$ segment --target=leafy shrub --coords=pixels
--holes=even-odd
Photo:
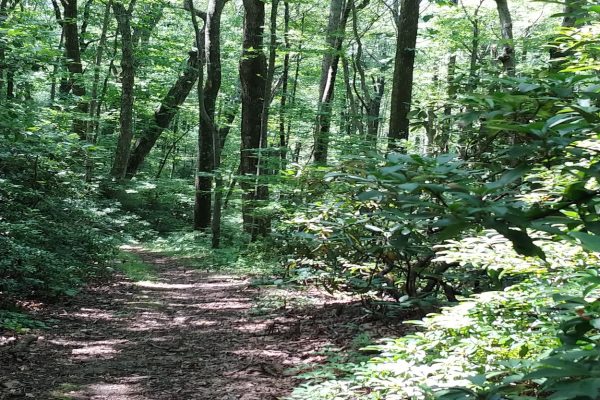
[[[108,272],[108,265],[113,256],[117,238],[109,237],[113,230],[110,207],[102,206],[94,197],[92,188],[86,185],[79,173],[72,166],[77,155],[82,155],[79,139],[50,130],[43,132],[37,129],[25,134],[0,136],[4,151],[0,155],[0,171],[3,177],[0,181],[0,293],[3,299],[1,306],[9,306],[18,299],[37,297],[56,297],[74,294],[77,287],[87,280],[105,277]]]
[[[387,339],[382,345],[369,346],[364,349],[379,351],[380,355],[367,363],[355,364],[351,375],[345,378],[325,381],[314,380],[300,387],[291,398],[304,399],[407,399],[467,399],[499,399],[499,393],[509,396],[527,393],[542,399],[547,394],[560,391],[564,394],[578,386],[588,387],[589,381],[580,384],[572,381],[573,374],[585,378],[596,378],[595,364],[599,334],[596,325],[598,302],[592,294],[598,295],[597,256],[586,253],[576,246],[544,242],[539,244],[547,254],[555,254],[550,265],[560,265],[529,279],[500,291],[490,291],[469,297],[456,306],[444,308],[439,314],[431,314],[422,321],[412,321],[421,328],[418,333],[393,340]],[[446,257],[460,259],[461,263],[476,262],[483,268],[493,267],[509,270],[515,260],[522,264],[527,263],[528,258],[517,254],[509,248],[484,263],[476,253],[462,254],[454,243],[439,253]],[[581,361],[580,368],[574,366]]]

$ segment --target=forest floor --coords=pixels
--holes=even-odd
[[[347,349],[357,334],[368,332],[374,337],[399,335],[404,328],[399,324],[392,326],[365,316],[358,303],[313,290],[301,294],[310,301],[304,306],[291,306],[285,298],[275,307],[257,308],[273,289],[253,286],[248,278],[211,274],[187,267],[175,258],[133,247],[126,250],[135,254],[155,270],[155,279],[137,282],[120,275],[112,283],[89,288],[67,303],[40,307],[32,312],[36,318],[46,322],[50,329],[32,331],[20,336],[0,331],[0,399],[82,399],[105,400],[228,399],[254,400],[282,398],[300,382],[293,375],[309,371],[325,361],[324,349],[330,346]]]

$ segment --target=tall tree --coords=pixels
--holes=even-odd
[[[367,123],[367,139],[376,146],[380,120],[381,105],[385,89],[385,77],[381,74],[371,76],[371,82],[368,81],[365,71],[365,61],[363,55],[363,47],[361,34],[358,30],[358,17],[357,8],[353,3],[352,8],[353,23],[352,28],[356,45],[356,53],[354,57],[354,69],[360,79],[360,85],[361,91],[356,90],[356,96],[360,101],[365,112],[365,119]],[[354,98],[350,97],[351,108],[355,108],[352,104]],[[369,3],[365,1],[360,5],[364,7]],[[352,119],[356,119],[355,115]]]
[[[242,105],[241,118],[241,143],[240,170],[241,178],[240,183],[243,193],[243,203],[242,208],[244,228],[255,240],[258,236],[267,234],[270,228],[268,219],[258,216],[255,211],[258,204],[268,198],[268,188],[264,185],[260,184],[261,172],[258,161],[258,154],[261,149],[262,114],[266,93],[267,64],[263,48],[263,40],[265,17],[265,6],[262,0],[243,0],[244,12],[243,50],[239,66]]]
[[[220,158],[220,139],[213,137],[219,133],[215,123],[216,104],[221,85],[221,57],[220,34],[221,17],[226,0],[210,0],[207,9],[204,36],[204,41],[206,68],[206,78],[203,91],[203,106],[206,113],[206,118],[201,118],[198,142],[198,175],[196,179],[196,190],[194,214],[194,229],[205,229],[211,227],[212,209],[212,199],[213,173],[218,166],[216,161]]]
[[[63,7],[62,16],[57,1],[53,0],[53,6],[58,21],[62,28],[62,33],[64,40],[64,44],[66,63],[67,69],[69,73],[69,79],[64,81],[61,85],[60,91],[64,96],[70,92],[76,97],[76,110],[77,114],[73,119],[72,131],[77,134],[82,139],[86,139],[86,124],[84,115],[88,113],[89,105],[85,98],[86,94],[86,89],[83,74],[84,73],[81,59],[80,38],[78,26],[78,9],[77,0],[60,0]]]
[[[106,46],[108,28],[110,21],[112,4],[112,0],[106,2],[101,30],[101,34],[98,43],[94,60],[94,72],[92,84],[91,97],[89,108],[89,120],[87,124],[86,133],[87,140],[93,143],[96,141],[98,122],[95,115],[99,112],[100,104],[98,100],[99,94],[100,76],[104,54]],[[93,160],[88,156],[86,163],[86,182],[92,179]]]
[[[396,141],[400,139],[407,139],[409,135],[409,121],[408,117],[411,107],[413,88],[414,67],[417,35],[418,31],[419,9],[420,0],[401,0],[399,17],[396,19],[397,31],[397,41],[393,79],[389,129],[389,141],[388,145],[390,149],[396,149],[397,145]]]
[[[131,152],[127,166],[126,178],[131,178],[135,175],[163,132],[168,128],[179,109],[186,99],[194,86],[198,77],[199,65],[197,51],[190,51],[185,69],[168,91],[161,101],[160,105],[154,112],[152,120],[147,126],[135,143]]]
[[[134,90],[135,74],[135,70],[134,49],[131,28],[131,13],[135,0],[132,0],[127,10],[120,1],[113,1],[113,8],[121,38],[121,95],[120,116],[119,121],[120,127],[120,131],[111,172],[112,177],[118,180],[125,178],[130,151],[134,132],[133,125]]]
[[[282,170],[285,166],[287,155],[287,148],[288,144],[286,138],[286,133],[285,129],[286,123],[286,110],[288,102],[288,91],[290,62],[290,42],[289,38],[290,28],[290,13],[289,2],[286,0],[284,3],[284,31],[283,35],[284,43],[284,53],[282,77],[282,88],[279,111],[279,143],[281,162],[280,167]]]
[[[499,18],[501,29],[502,44],[503,52],[498,56],[498,60],[502,63],[504,70],[508,76],[514,76],[516,72],[516,64],[513,34],[513,24],[511,15],[507,0],[496,0],[496,2]]]
[[[346,26],[353,0],[348,0],[348,4],[343,0],[331,0],[330,4],[328,24],[326,34],[326,44],[327,48],[322,60],[317,116],[314,137],[314,163],[323,165],[327,163],[328,154],[332,107],[336,79],[341,50],[345,34]]]
[[[566,0],[563,10],[564,17],[561,26],[564,28],[575,28],[581,26],[583,23],[584,17],[586,17],[586,13],[583,7],[587,2],[587,0]],[[559,43],[554,42],[550,50],[550,58],[552,62],[552,69],[556,71],[560,69],[564,62],[563,58],[567,57],[573,51],[561,48]]]

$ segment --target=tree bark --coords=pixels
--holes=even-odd
[[[103,19],[100,38],[96,49],[96,53],[94,63],[94,74],[91,93],[91,99],[88,112],[89,112],[89,121],[87,122],[86,133],[86,138],[90,143],[95,143],[98,125],[97,121],[95,117],[99,110],[98,94],[98,90],[100,82],[100,75],[103,58],[107,40],[107,33],[111,15],[112,1],[110,0],[106,3]],[[85,178],[87,182],[91,181],[92,177],[94,162],[88,153],[86,159],[86,173]]]
[[[498,60],[502,63],[504,70],[508,76],[515,76],[516,70],[516,65],[514,44],[513,35],[513,24],[507,0],[496,0],[496,2],[501,28],[501,36],[503,40],[503,52],[498,56]]]
[[[327,164],[329,145],[332,108],[332,104],[334,97],[334,91],[341,49],[344,39],[346,26],[350,11],[351,3],[355,0],[349,0],[347,5],[344,0],[331,0],[326,38],[326,44],[328,48],[323,57],[321,69],[321,75],[319,91],[319,99],[314,138],[314,162],[318,165],[323,165]]]
[[[200,123],[198,157],[198,175],[196,180],[195,215],[195,229],[206,229],[211,227],[212,211],[212,194],[213,176],[220,163],[220,139],[213,136],[220,134],[214,123],[217,97],[221,86],[221,63],[220,32],[221,16],[226,0],[211,0],[208,5],[204,35],[205,57],[207,64],[206,82],[204,82],[203,99],[204,108],[208,118],[201,118]]]
[[[279,111],[279,140],[280,156],[281,160],[280,165],[280,169],[285,169],[287,157],[287,148],[288,144],[286,138],[286,132],[285,128],[286,124],[286,112],[288,93],[288,87],[290,63],[290,57],[289,52],[290,48],[289,35],[289,27],[290,17],[289,2],[286,0],[284,3],[284,53],[282,77],[282,90]]]
[[[160,136],[169,125],[188,96],[198,78],[198,73],[199,65],[196,51],[191,51],[188,58],[185,69],[170,89],[162,100],[158,108],[154,113],[152,122],[148,125],[143,133],[137,140],[131,152],[128,162],[126,176],[129,179],[136,175],[145,159],[152,149]]]
[[[353,24],[353,32],[357,47],[356,54],[354,58],[354,64],[355,76],[357,71],[359,73],[362,96],[355,90],[357,95],[363,106],[366,112],[367,130],[366,139],[376,146],[380,120],[381,104],[385,88],[385,78],[381,75],[376,77],[372,77],[370,86],[367,80],[364,66],[362,41],[361,36],[358,31],[358,26],[357,7],[352,6]]]
[[[5,22],[8,17],[8,10],[7,8],[8,4],[8,0],[0,0],[0,28],[2,28],[0,31],[0,102],[5,98],[4,87],[5,89],[5,79],[4,74],[7,69],[6,58],[6,51],[4,37],[4,26]]]
[[[573,28],[580,27],[582,24],[580,19],[578,23],[578,14],[585,13],[581,7],[586,3],[586,0],[566,0],[566,2],[563,10],[564,16],[561,26],[564,28]],[[552,48],[550,50],[551,70],[555,72],[559,71],[564,63],[562,59],[570,55],[573,51],[566,50],[560,48],[560,43],[554,43]]]
[[[292,87],[290,95],[290,109],[293,109],[296,103],[296,96],[299,77],[299,73],[302,56],[302,52],[303,42],[298,43],[297,57],[296,55],[294,77],[292,81]],[[286,130],[286,136],[285,141],[287,146],[289,147],[291,135],[291,130],[292,118],[288,118]],[[300,38],[304,36],[305,26],[305,18],[306,16],[303,12],[301,20]]]
[[[452,109],[453,103],[456,99],[456,95],[457,89],[455,81],[457,56],[455,54],[451,54],[448,59],[447,74],[446,83],[447,81],[447,100],[444,106],[444,120],[442,126],[442,132],[437,144],[439,148],[442,152],[448,152],[449,148],[448,149],[449,140],[452,128]]]
[[[133,28],[132,39],[135,49],[142,49],[149,44],[150,38],[153,30],[163,16],[165,3],[162,1],[145,4],[140,13],[140,18],[137,24]]]
[[[90,17],[91,11],[91,7],[94,0],[87,0],[84,6],[84,8],[79,36],[79,45],[81,53],[85,52],[89,43],[85,43],[85,38],[87,34],[87,28],[89,24]]]
[[[397,23],[398,29],[392,91],[391,108],[391,114],[389,126],[389,141],[388,146],[390,150],[398,149],[397,140],[409,138],[409,122],[408,115],[410,111],[412,99],[415,54],[416,52],[416,42],[418,30],[419,8],[420,0],[401,0],[399,19]]]
[[[82,115],[88,114],[89,105],[85,98],[86,90],[83,73],[79,43],[79,35],[77,23],[78,15],[77,0],[61,0],[63,7],[62,26],[64,37],[66,63],[70,76],[69,85],[63,88],[62,93],[67,94],[70,90],[77,97],[76,102],[76,114],[73,120],[72,131],[77,134],[81,139],[85,139],[86,133],[86,122]]]
[[[342,65],[345,87],[346,85],[346,97],[348,101],[349,110],[350,116],[349,115],[350,123],[348,128],[349,130],[349,134],[355,134],[357,131],[362,139],[365,137],[364,132],[364,127],[362,115],[359,111],[356,100],[354,97],[354,90],[350,80],[350,72],[349,63],[346,57],[342,57]]]
[[[120,116],[119,120],[120,126],[120,132],[117,143],[114,160],[111,171],[111,175],[117,180],[125,178],[127,167],[133,136],[133,114],[134,98],[135,66],[134,53],[130,22],[131,16],[130,12],[126,10],[123,4],[118,1],[113,1],[113,8],[118,25],[121,38],[122,53],[121,58],[122,78],[121,83],[122,87],[121,94]]]
[[[258,236],[267,234],[270,228],[268,219],[256,215],[255,211],[260,202],[268,199],[268,187],[256,183],[261,177],[261,171],[258,164],[258,153],[261,148],[262,113],[266,95],[266,82],[267,68],[266,59],[263,49],[263,40],[265,17],[265,4],[260,0],[243,0],[244,10],[244,17],[243,51],[239,66],[242,104],[240,172],[241,177],[240,182],[243,193],[242,197],[243,203],[242,208],[244,229],[255,240]]]

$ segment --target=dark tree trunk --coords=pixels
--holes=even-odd
[[[206,158],[211,156],[202,154],[203,146],[207,146],[203,141],[204,132],[201,125],[208,123],[205,119],[204,115],[206,112],[204,104],[204,75],[205,51],[205,38],[206,18],[204,27],[200,29],[197,19],[197,15],[193,7],[193,0],[186,0],[187,8],[190,12],[192,22],[195,34],[195,40],[197,51],[198,75],[197,89],[198,113],[198,136],[197,143],[195,179],[194,226],[194,230],[204,229],[210,225],[210,213],[204,214],[200,208],[204,206],[204,202],[207,196],[206,191],[202,187],[202,182],[203,178],[201,170],[201,162]],[[210,187],[208,190],[208,200],[210,203]],[[206,221],[202,218],[209,218]]]
[[[218,170],[220,166],[220,156],[222,141],[214,120],[216,100],[220,86],[221,80],[220,49],[220,17],[225,1],[217,0],[210,0],[205,20],[205,29],[200,31],[192,5],[191,0],[188,1],[188,6],[191,11],[196,38],[199,62],[198,91],[199,124],[198,141],[198,158],[195,185],[194,229],[204,229],[210,225],[212,232],[212,248],[218,248],[220,244],[221,200],[222,179]],[[215,175],[216,181],[215,207],[212,214],[210,205],[211,181],[206,189],[201,186],[206,173],[201,170],[205,161],[210,167],[208,173]],[[204,60],[207,60],[207,79],[205,88],[203,68]]]
[[[160,136],[169,125],[188,96],[198,78],[198,71],[199,65],[196,51],[189,53],[186,69],[169,90],[154,113],[153,119],[142,134],[137,140],[131,152],[127,167],[126,178],[132,178],[138,171],[147,156]]]
[[[87,0],[84,6],[84,10],[83,12],[81,25],[79,37],[79,45],[81,53],[85,52],[89,43],[85,43],[85,38],[87,34],[87,28],[89,24],[90,17],[91,11],[91,7],[94,0]]]
[[[361,138],[364,138],[364,127],[362,115],[359,111],[356,100],[354,96],[354,90],[350,80],[350,72],[349,63],[346,57],[342,57],[342,65],[344,77],[344,81],[346,88],[346,97],[348,102],[350,117],[349,115],[350,123],[347,130],[349,135],[355,134],[357,130]]]
[[[15,89],[14,74],[15,76],[14,70],[13,70],[9,67],[8,66],[6,73],[6,81],[7,85],[6,92],[6,98],[9,99],[14,99],[15,97]]]
[[[302,47],[303,43],[301,41],[298,46],[297,54],[296,59],[294,75],[292,82],[292,87],[290,95],[290,109],[293,109],[296,103],[296,96],[299,77],[299,73],[302,56]],[[286,134],[285,141],[288,148],[290,144],[292,118],[288,118],[286,130]],[[304,37],[305,25],[305,14],[302,14],[301,22],[300,37]]]
[[[140,14],[140,19],[133,29],[132,40],[135,48],[143,50],[149,43],[152,32],[164,14],[165,3],[162,0],[157,2],[150,2],[149,4],[145,4],[141,10]]]
[[[501,28],[501,35],[503,42],[503,52],[498,56],[498,60],[502,63],[504,70],[508,76],[514,76],[516,72],[515,50],[513,40],[513,24],[507,0],[496,0],[496,2]]]
[[[289,38],[289,25],[290,19],[289,2],[284,0],[284,50],[285,52],[283,61],[282,82],[282,90],[280,102],[279,117],[279,142],[281,163],[280,164],[280,169],[284,169],[285,167],[287,156],[287,148],[288,144],[286,138],[286,131],[285,129],[286,123],[285,119],[287,110],[288,86],[289,77],[290,59],[289,51],[290,47]]]
[[[397,145],[396,141],[402,139],[408,139],[409,133],[409,121],[408,117],[410,110],[412,98],[415,54],[416,50],[416,42],[418,30],[419,8],[420,0],[401,0],[400,13],[397,23],[398,32],[393,81],[391,104],[391,114],[389,126],[389,141],[388,145],[390,149],[397,149]]]
[[[108,27],[110,20],[112,4],[112,0],[108,0],[106,4],[104,13],[101,33],[96,52],[94,66],[94,73],[91,94],[91,99],[89,109],[89,121],[87,122],[86,133],[86,137],[89,142],[94,143],[96,142],[97,127],[99,126],[95,117],[99,111],[98,92],[100,81],[100,73],[106,45]],[[92,177],[94,162],[89,153],[86,158],[86,181],[91,181]]]
[[[567,28],[573,28],[581,26],[581,18],[578,23],[578,16],[585,16],[585,13],[581,7],[588,1],[584,0],[567,0],[563,11],[564,15],[562,23],[562,27]],[[570,55],[572,51],[560,48],[560,43],[554,43],[552,48],[550,49],[551,69],[553,71],[559,71],[564,63],[562,59]]]
[[[346,26],[353,0],[348,0],[348,4],[345,4],[345,0],[331,0],[326,38],[326,42],[328,49],[323,57],[321,69],[321,75],[319,91],[319,102],[315,129],[314,148],[314,163],[320,165],[326,165],[328,156],[332,107],[336,78],[342,45],[344,39]]]
[[[2,36],[0,36],[0,102],[4,97],[5,80],[4,75],[7,68],[6,61],[6,55],[5,42]],[[6,0],[0,0],[0,28],[4,28],[4,24],[8,16],[7,3],[9,2]],[[3,35],[4,29],[0,30],[0,35]]]
[[[447,100],[444,106],[444,118],[442,126],[442,132],[437,144],[439,148],[442,152],[448,152],[449,148],[448,149],[449,140],[452,128],[452,107],[453,103],[456,99],[456,92],[457,90],[455,81],[456,69],[456,62],[457,58],[455,54],[449,55],[447,71]]]
[[[203,104],[208,118],[200,118],[200,126],[198,146],[198,175],[196,179],[195,216],[195,229],[207,229],[211,227],[212,209],[212,198],[213,173],[218,166],[216,158],[220,159],[220,145],[214,146],[214,141],[221,142],[212,136],[219,133],[214,123],[215,117],[216,103],[221,84],[220,24],[222,12],[225,4],[225,0],[211,0],[208,5],[205,27],[204,38],[205,55],[207,63],[207,73],[203,91]]]
[[[131,142],[133,138],[133,116],[134,96],[135,64],[131,31],[131,15],[121,2],[115,1],[113,4],[113,8],[118,25],[121,38],[121,49],[122,53],[121,58],[122,78],[121,83],[122,87],[121,94],[120,116],[119,120],[120,126],[120,131],[114,160],[111,171],[111,175],[118,180],[125,178],[131,146]]]
[[[258,153],[261,148],[262,113],[266,95],[266,86],[267,66],[266,59],[263,49],[263,40],[265,17],[265,4],[260,0],[243,0],[245,15],[244,22],[243,53],[239,64],[240,75],[242,104],[240,172],[241,177],[240,182],[243,193],[243,203],[242,207],[244,230],[255,239],[260,235],[266,235],[270,229],[268,219],[256,215],[255,211],[260,202],[268,199],[268,188],[260,183],[261,173],[258,162]]]
[[[381,105],[385,89],[385,78],[382,76],[372,77],[372,95],[369,104],[367,118],[367,135],[375,144],[377,141],[377,134],[379,130],[379,126],[381,121]]]
[[[77,115],[73,119],[72,131],[77,134],[81,139],[85,139],[86,133],[86,124],[85,119],[82,114],[87,114],[89,106],[87,102],[84,98],[86,94],[86,89],[83,74],[83,70],[80,51],[78,25],[77,27],[78,15],[77,0],[60,0],[63,6],[62,25],[64,37],[65,51],[67,66],[70,76],[70,84],[63,88],[63,93],[70,91],[77,97],[76,104]]]
[[[381,104],[385,88],[385,78],[382,76],[372,77],[371,86],[367,81],[363,57],[363,51],[361,35],[359,34],[358,27],[357,7],[352,6],[353,24],[353,31],[355,40],[357,45],[357,49],[354,61],[355,76],[357,72],[359,74],[362,97],[356,89],[357,96],[361,101],[366,113],[367,129],[367,139],[372,143],[376,145],[380,121]],[[362,4],[366,6],[366,2]]]

